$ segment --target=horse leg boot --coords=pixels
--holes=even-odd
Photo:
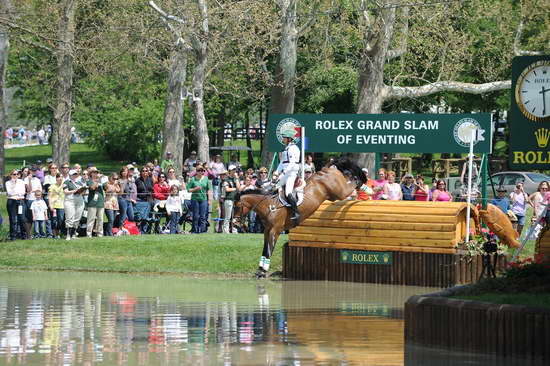
[[[266,258],[265,256],[261,256],[258,269],[257,270],[255,274],[256,278],[260,279],[261,278],[266,278],[269,270],[270,264],[270,258]]]
[[[293,194],[288,194],[286,198],[288,203],[290,204],[290,206],[292,213],[291,219],[294,225],[298,225],[300,218],[300,216],[297,205],[297,202]]]

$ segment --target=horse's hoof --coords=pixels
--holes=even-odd
[[[255,276],[257,279],[266,278],[267,276],[267,272],[264,270],[260,268],[256,271]]]

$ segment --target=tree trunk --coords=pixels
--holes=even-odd
[[[182,99],[182,89],[186,79],[187,61],[187,50],[180,46],[176,46],[171,52],[170,61],[170,68],[168,78],[168,84],[164,119],[162,155],[161,160],[165,157],[167,152],[173,153],[174,168],[177,175],[181,174],[183,165],[184,141],[183,116],[184,108],[184,102]]]
[[[198,160],[202,162],[209,161],[209,142],[206,118],[204,112],[204,85],[207,62],[207,54],[208,24],[208,13],[206,0],[197,0],[198,7],[201,14],[201,28],[199,31],[199,36],[195,39],[193,47],[196,58],[196,62],[194,70],[192,83],[193,87],[194,101],[192,105],[196,123],[197,151]]]
[[[387,97],[387,90],[384,83],[384,67],[388,55],[389,45],[393,35],[395,19],[395,7],[380,9],[379,17],[376,25],[365,32],[365,47],[359,68],[358,95],[357,114],[375,114],[382,113],[382,107],[384,102]],[[369,175],[374,176],[375,153],[353,153],[351,155],[358,165],[369,169]]]
[[[250,118],[249,109],[247,109],[245,113],[245,127],[246,145],[249,149],[247,152],[248,168],[253,168],[254,166],[254,160],[252,146],[251,139],[250,122]]]
[[[57,105],[54,114],[54,124],[53,128],[54,138],[52,139],[53,145],[53,161],[58,165],[70,162],[71,122],[73,74],[74,48],[75,26],[75,12],[77,0],[64,0],[62,7],[62,12],[60,20],[58,37],[59,41],[57,51]]]
[[[296,26],[297,19],[296,4],[296,0],[280,0],[282,29],[279,53],[279,62],[276,68],[274,84],[272,88],[271,93],[269,114],[292,114],[294,111],[296,68],[297,52],[297,44],[298,34]],[[274,153],[268,151],[267,136],[267,132],[263,141],[262,158],[261,162],[263,166],[270,166]]]
[[[9,44],[9,28],[4,25],[0,25],[0,176],[2,179],[5,175],[5,147],[4,149],[5,139],[4,134],[7,127],[7,106],[5,105],[6,97],[5,99],[6,81],[6,72],[8,64]],[[2,0],[0,3],[0,11],[8,17],[11,11],[11,0]],[[0,185],[0,191],[4,190],[3,179]]]

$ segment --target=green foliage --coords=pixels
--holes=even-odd
[[[158,157],[160,153],[160,135],[162,127],[164,101],[156,99],[139,101],[136,105],[126,106],[123,101],[115,99],[104,105],[102,113],[96,113],[92,107],[81,105],[75,115],[78,127],[85,137],[86,141],[95,148],[106,151],[109,156],[114,159],[143,162]]]
[[[135,77],[129,80],[127,76],[120,75],[90,76],[78,83],[78,91],[73,116],[74,122],[88,144],[100,151],[105,151],[112,159],[119,160],[144,162],[156,158],[160,155],[160,146],[164,107],[164,86],[162,76],[149,70],[141,70],[135,66]]]
[[[316,66],[306,71],[303,80],[301,87],[298,91],[297,106],[297,111],[307,113],[354,113],[356,101],[357,72],[351,67],[347,65],[336,65],[331,67]]]
[[[35,49],[22,45],[19,47],[11,47],[7,76],[8,86],[17,88],[14,97],[17,98],[22,102],[17,104],[14,111],[19,119],[35,122],[39,125],[50,124],[53,120],[53,102],[55,95],[55,89],[49,86],[55,78],[55,58],[49,53],[43,50]]]

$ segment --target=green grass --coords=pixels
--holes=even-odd
[[[493,303],[502,304],[523,305],[550,308],[550,293],[539,293],[535,294],[531,293],[515,293],[511,294],[495,293],[486,293],[488,294],[472,295],[464,295],[452,297],[459,299],[479,301]]]
[[[164,273],[207,274],[242,276],[247,277],[252,275],[257,268],[263,245],[263,234],[205,234],[189,235],[150,235],[107,238],[81,238],[72,241],[43,239],[37,240],[5,242],[0,245],[0,268],[9,269],[53,270]],[[287,236],[282,234],[272,258],[271,271],[280,271],[282,267],[282,244],[287,241]]]
[[[94,164],[100,170],[106,173],[114,172],[118,172],[121,166],[127,162],[116,161],[109,158],[105,153],[97,151],[86,144],[71,144],[71,164],[78,163],[84,167],[89,163]],[[5,150],[6,162],[6,172],[14,169],[18,169],[25,165],[30,165],[41,159],[44,165],[47,158],[52,157],[52,152],[51,145],[39,145],[35,146],[31,146],[14,148]]]

